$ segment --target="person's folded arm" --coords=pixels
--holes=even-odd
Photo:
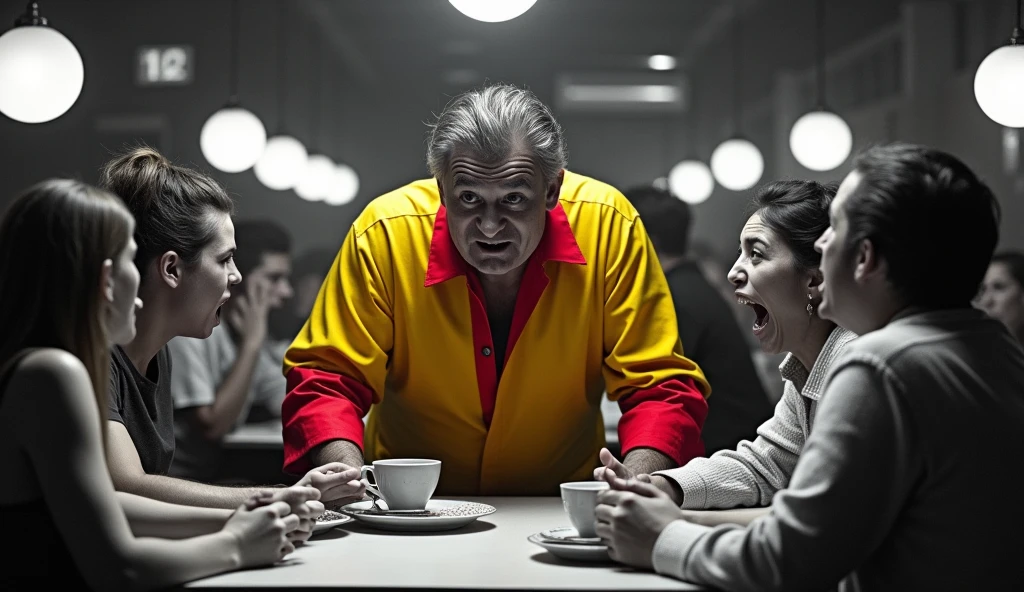
[[[800,426],[796,407],[804,404],[795,388],[787,387],[783,397],[776,406],[774,415],[758,428],[754,441],[741,441],[735,450],[722,450],[707,458],[696,458],[682,467],[658,472],[653,475],[670,479],[677,484],[683,495],[681,508],[697,510],[768,506],[778,491],[787,487],[804,445],[803,431]]]
[[[234,509],[266,488],[216,486],[163,475],[147,474],[143,466],[134,443],[124,424],[111,420],[105,422],[107,431],[107,463],[111,477],[117,490],[170,503],[211,508]]]
[[[391,297],[393,291],[390,253],[383,229],[376,225],[360,232],[353,224],[321,288],[309,318],[287,351],[284,364],[288,392],[282,405],[282,418],[284,433],[284,471],[300,474],[316,464],[336,461],[355,466],[361,465],[364,428],[362,420],[373,404],[382,400],[389,356],[393,346],[394,330]]]
[[[636,474],[681,465],[704,452],[700,431],[707,413],[706,397],[711,390],[698,366],[683,355],[672,299],[661,267],[639,218],[630,221],[618,217],[608,232],[610,254],[605,273],[604,330],[604,376],[610,399],[618,402],[623,413],[619,423],[619,438],[626,466]],[[635,450],[657,452],[657,457],[648,453],[629,456]]]
[[[228,509],[205,508],[168,503],[124,492],[116,492],[117,498],[135,537],[155,537],[169,539],[182,539],[219,532],[235,510]]]
[[[859,566],[882,543],[904,506],[919,473],[919,446],[896,380],[867,364],[852,360],[834,373],[824,393],[816,424],[788,488],[775,497],[770,515],[754,521],[748,528],[721,526],[712,529],[680,520],[670,524],[659,536],[651,558],[657,572],[724,590],[784,590],[827,589]]]

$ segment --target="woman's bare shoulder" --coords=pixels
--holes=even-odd
[[[57,348],[41,348],[26,355],[12,375],[8,384],[9,395],[24,390],[34,391],[41,388],[66,392],[74,392],[91,388],[91,382],[88,372],[80,359],[68,351]]]

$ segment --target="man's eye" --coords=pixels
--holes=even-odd
[[[476,194],[470,193],[462,193],[460,196],[460,200],[464,203],[468,204],[472,204],[476,203],[481,199]]]
[[[525,201],[525,197],[520,194],[513,194],[506,197],[505,200],[508,203],[512,205],[517,205]]]

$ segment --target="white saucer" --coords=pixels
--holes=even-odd
[[[381,530],[414,532],[440,531],[457,529],[467,525],[479,518],[496,512],[496,508],[489,505],[457,500],[429,500],[426,505],[426,510],[440,513],[449,512],[461,506],[470,506],[470,512],[463,515],[451,516],[414,516],[388,515],[376,516],[371,513],[354,513],[349,515],[356,521]],[[372,505],[372,501],[361,501],[344,506],[339,511],[346,512],[352,510],[369,510]],[[379,504],[386,509],[387,505],[383,501]]]
[[[330,520],[326,520],[322,521],[318,520],[314,523],[313,534],[317,534],[328,530],[351,521],[352,517],[348,515],[341,515],[340,517]]]
[[[561,543],[577,545],[601,545],[599,537],[580,537],[578,532],[575,528],[569,527],[561,527],[547,530],[537,534],[543,539],[553,543]]]
[[[607,547],[601,544],[595,545],[586,545],[577,543],[567,544],[553,542],[545,539],[539,533],[530,536],[527,540],[543,548],[557,557],[566,560],[588,562],[611,562]]]

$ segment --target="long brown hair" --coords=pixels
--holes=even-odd
[[[150,263],[167,251],[175,251],[186,265],[191,265],[199,259],[204,247],[212,241],[217,231],[216,219],[210,216],[210,212],[234,213],[234,204],[222,186],[209,176],[195,170],[174,164],[151,147],[141,146],[117,156],[107,163],[100,171],[100,187],[120,197],[136,220],[135,238],[138,248],[135,261],[142,277],[142,283],[146,282]]]
[[[0,361],[6,361],[22,349],[33,347],[50,347],[66,350],[80,359],[89,373],[100,414],[104,446],[110,358],[110,345],[104,321],[105,302],[101,295],[101,274],[103,262],[108,259],[117,262],[134,229],[132,216],[119,199],[112,194],[77,181],[54,179],[33,186],[12,203],[0,222]]]

